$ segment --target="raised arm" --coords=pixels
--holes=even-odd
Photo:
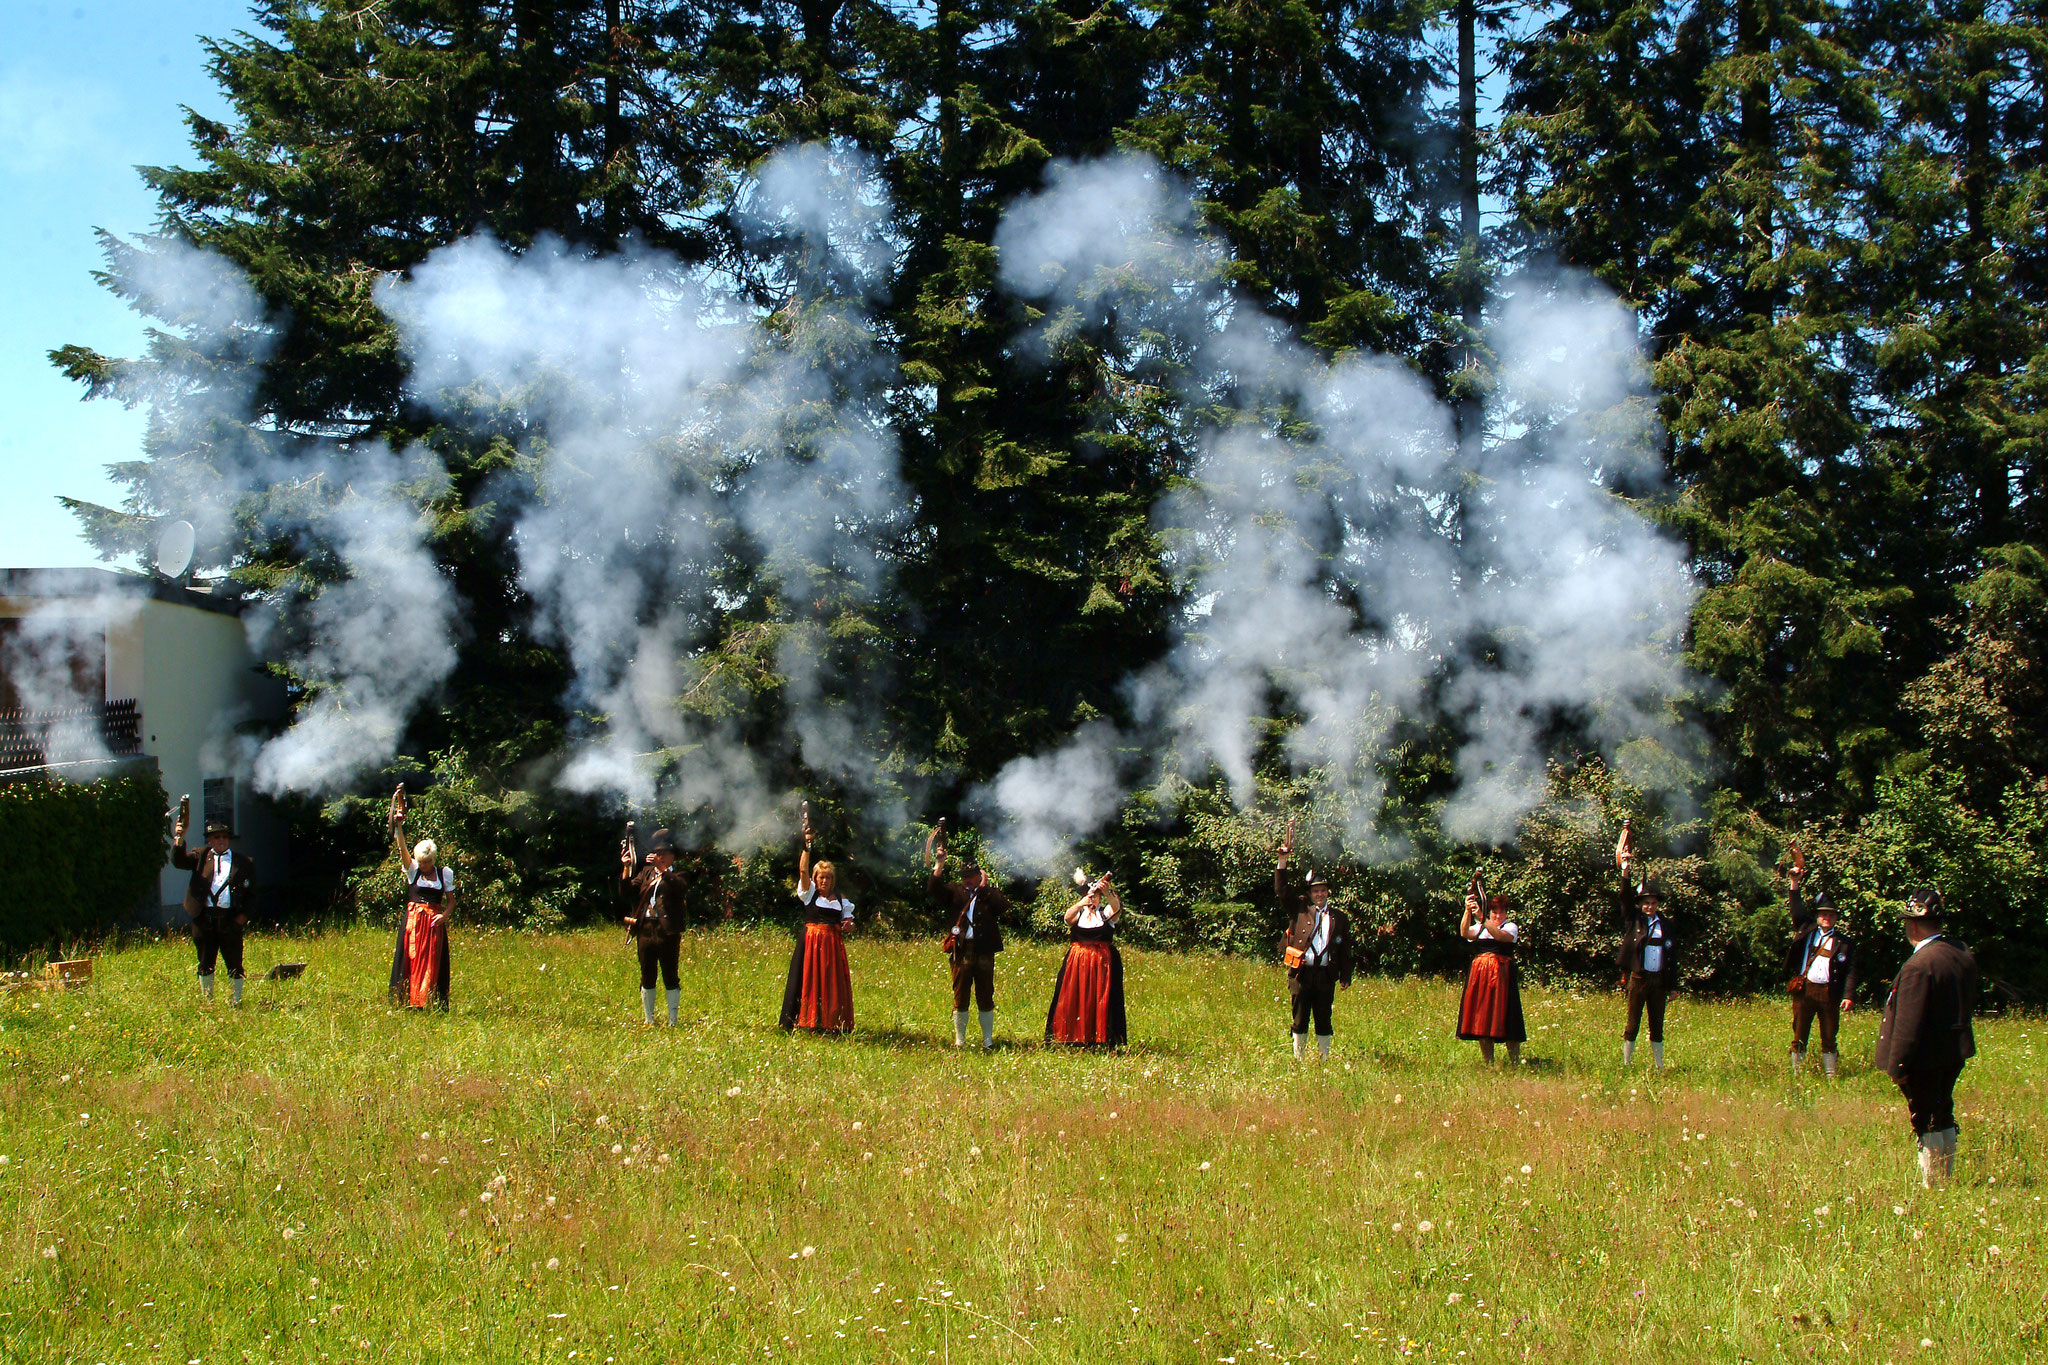
[[[1102,890],[1105,903],[1104,910],[1105,917],[1112,922],[1119,920],[1123,909],[1120,898],[1113,885],[1104,879]]]
[[[415,873],[416,867],[405,837],[404,826],[407,813],[407,806],[404,784],[399,784],[395,790],[389,807],[388,822],[389,831],[405,874],[410,879]]]
[[[1475,871],[1464,900],[1464,906],[1458,933],[1462,939],[1474,939],[1479,931],[1478,921],[1481,915],[1484,891],[1481,875]]]
[[[1284,915],[1291,919],[1294,909],[1294,899],[1292,888],[1286,875],[1292,855],[1296,821],[1295,817],[1290,817],[1276,860],[1276,868],[1274,876],[1274,892],[1276,901]]]
[[[1062,917],[1067,925],[1072,926],[1077,923],[1080,915],[1086,907],[1086,896],[1073,902],[1064,912]]]

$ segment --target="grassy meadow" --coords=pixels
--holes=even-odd
[[[188,944],[176,939],[101,957],[91,988],[0,999],[0,1362],[352,1361],[1336,1361],[1405,1355],[1435,1360],[2017,1360],[2046,1357],[2040,1020],[1987,1021],[1959,1094],[1964,1136],[1953,1188],[1917,1190],[1901,1101],[1868,1063],[1875,1016],[1851,1015],[1840,1083],[1785,1075],[1786,1006],[1673,1000],[1667,1073],[1618,1069],[1619,996],[1527,989],[1528,1065],[1490,1069],[1452,1035],[1455,983],[1365,981],[1337,998],[1337,1046],[1327,1065],[1292,1062],[1279,968],[1242,961],[1127,952],[1132,1047],[1122,1055],[1072,1054],[1039,1041],[1058,948],[1018,944],[1001,961],[995,1053],[953,1051],[945,964],[933,944],[854,939],[855,1035],[786,1037],[773,1027],[790,940],[773,932],[706,932],[685,940],[682,1027],[642,1026],[636,975],[620,934],[457,933],[449,1014],[409,1015],[384,1004],[390,936],[367,929],[314,937],[251,937],[246,1008],[199,1004]],[[253,979],[290,958],[312,964],[297,983]]]

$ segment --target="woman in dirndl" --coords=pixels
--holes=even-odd
[[[806,806],[804,818],[796,895],[804,910],[789,968],[779,1023],[783,1029],[801,1028],[819,1032],[847,1032],[853,1028],[853,1011],[850,974],[843,936],[854,922],[854,903],[839,891],[835,865],[829,861],[811,862],[812,834]]]
[[[1474,950],[1459,1010],[1458,1038],[1479,1041],[1484,1062],[1493,1062],[1495,1042],[1506,1042],[1509,1064],[1518,1064],[1520,1044],[1527,1039],[1513,950],[1518,940],[1518,926],[1507,918],[1514,911],[1511,899],[1505,895],[1487,896],[1481,878],[1475,876],[1467,895],[1459,932]]]
[[[1107,876],[1089,884],[1084,873],[1076,872],[1085,894],[1063,913],[1070,932],[1070,945],[1057,977],[1046,1024],[1046,1041],[1081,1046],[1120,1048],[1127,1042],[1123,966],[1114,938],[1122,904]]]
[[[449,956],[447,925],[453,906],[454,875],[452,869],[439,864],[437,844],[425,838],[408,850],[404,828],[406,798],[401,784],[393,798],[389,827],[406,877],[406,909],[400,921],[390,980],[391,1003],[411,1008],[448,1007],[449,997]]]

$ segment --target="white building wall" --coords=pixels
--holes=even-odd
[[[201,843],[205,819],[223,815],[236,827],[238,846],[250,853],[262,884],[281,877],[286,852],[281,822],[265,802],[255,799],[244,779],[233,782],[232,810],[210,811],[205,808],[207,779],[235,777],[234,728],[247,720],[282,716],[283,692],[276,680],[258,672],[239,615],[149,596],[146,580],[125,591],[65,597],[64,614],[103,622],[106,637],[105,700],[135,699],[141,707],[143,750],[156,759],[172,809],[182,794],[192,796],[191,844]],[[182,922],[181,902],[188,874],[166,864],[160,875],[160,899],[167,922]],[[0,595],[0,616],[22,616],[50,604],[51,598]]]

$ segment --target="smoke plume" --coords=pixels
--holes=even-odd
[[[1614,482],[1649,478],[1657,466],[1631,316],[1585,282],[1522,280],[1488,338],[1501,360],[1483,442],[1459,443],[1452,414],[1404,364],[1383,356],[1347,356],[1327,363],[1218,283],[1222,250],[1195,228],[1192,200],[1152,162],[1132,157],[1054,168],[1046,191],[1013,207],[997,234],[1005,285],[1048,304],[1041,342],[1107,325],[1118,364],[1172,377],[1199,460],[1192,479],[1154,509],[1189,607],[1168,656],[1128,680],[1132,731],[1091,725],[1052,754],[1016,760],[978,795],[1004,822],[997,842],[1026,865],[1044,869],[1114,814],[1120,799],[1105,771],[1139,781],[1222,773],[1240,803],[1251,800],[1260,726],[1276,693],[1300,721],[1285,737],[1285,759],[1342,796],[1351,847],[1376,851],[1386,751],[1402,720],[1448,721],[1459,736],[1456,789],[1441,817],[1458,838],[1504,843],[1544,791],[1544,735],[1564,719],[1626,765],[1632,746],[1672,737],[1665,703],[1687,684],[1677,651],[1694,592],[1680,547],[1615,498]],[[1147,770],[1132,770],[1131,753],[1155,755]]]

